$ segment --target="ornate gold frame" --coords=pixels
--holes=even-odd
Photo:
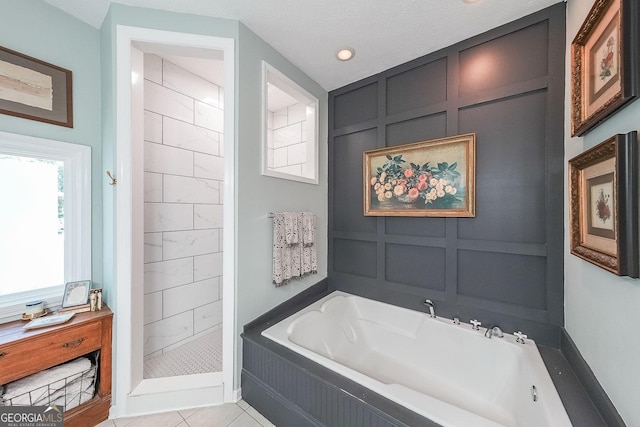
[[[637,278],[639,273],[638,238],[638,205],[637,201],[638,181],[638,148],[637,131],[625,135],[621,134],[612,137],[579,155],[569,160],[569,187],[570,247],[571,253],[617,275],[625,275]],[[607,203],[608,212],[611,216],[612,224],[606,232],[600,234],[597,227],[591,227],[597,202],[590,200],[590,181],[596,182],[604,177],[610,182],[612,188],[611,203]]]
[[[639,80],[637,74],[639,58],[638,51],[638,20],[633,11],[637,14],[638,0],[597,0],[593,6],[571,45],[571,73],[572,93],[571,132],[572,136],[581,136],[603,121],[613,113],[638,95]],[[617,72],[611,77],[611,87],[599,94],[592,94],[590,91],[597,77],[595,73],[596,48],[606,33],[617,39],[613,47],[616,55],[613,59],[617,65]]]

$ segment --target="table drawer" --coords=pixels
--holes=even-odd
[[[30,339],[26,339],[16,344],[8,344],[0,347],[0,385],[23,377],[31,373],[57,365],[100,348],[101,344],[101,322],[95,322],[74,327],[58,330],[53,333],[39,335]]]

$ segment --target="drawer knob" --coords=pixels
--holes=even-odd
[[[79,346],[84,340],[84,338],[79,338],[72,341],[66,343],[61,347],[68,348],[75,348]]]

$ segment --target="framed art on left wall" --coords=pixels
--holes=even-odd
[[[72,72],[57,66],[0,46],[0,113],[67,127],[73,127],[72,83]]]

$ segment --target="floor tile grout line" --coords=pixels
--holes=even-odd
[[[243,414],[241,412],[237,417],[233,418],[229,423],[227,423],[225,427],[227,427],[231,424]],[[244,411],[241,407],[240,409],[244,412]],[[237,407],[237,404],[236,405]]]
[[[254,417],[249,413],[246,411],[245,411],[250,417],[252,419],[257,422],[260,426],[264,427],[264,423],[263,425],[262,422]]]
[[[187,418],[183,416],[181,412],[179,410],[177,411],[179,416],[182,418],[183,422],[187,423],[188,426]]]
[[[264,427],[268,427],[267,425],[263,424],[260,420],[256,418],[250,413],[248,412],[249,408],[253,409],[253,410],[268,422],[270,423],[270,425],[275,427],[275,425],[267,418],[256,409],[251,406],[252,405],[247,404],[247,409],[244,409],[245,412],[261,426]]]

